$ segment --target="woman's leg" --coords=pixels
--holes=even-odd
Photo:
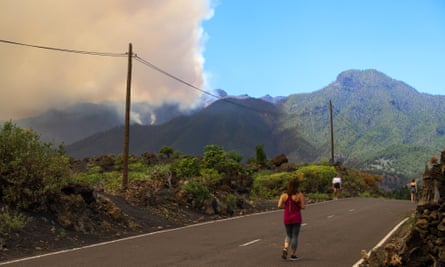
[[[286,250],[289,246],[290,241],[291,242],[293,235],[293,225],[291,224],[285,224],[286,235],[284,243],[284,247]]]
[[[284,242],[284,246],[281,257],[284,259],[287,259],[289,243],[290,243],[292,235],[292,225],[285,225],[286,236]]]
[[[291,255],[295,255],[296,254],[296,250],[298,246],[298,242],[299,234],[301,226],[301,223],[297,223],[299,224],[293,224],[292,227],[291,250]]]

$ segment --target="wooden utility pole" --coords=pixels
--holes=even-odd
[[[330,161],[332,165],[333,164],[335,163],[334,158],[334,136],[333,125],[332,108],[332,103],[330,99],[329,103],[330,107],[330,121],[331,139],[331,157]]]
[[[127,189],[128,183],[128,169],[129,147],[129,139],[130,117],[131,94],[131,87],[132,65],[132,55],[133,57],[132,49],[132,45],[133,44],[129,43],[128,62],[127,83],[126,92],[126,96],[125,119],[124,141],[123,162],[123,171],[122,188],[123,190]]]

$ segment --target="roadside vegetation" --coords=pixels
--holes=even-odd
[[[402,190],[386,193],[378,187],[383,177],[346,168],[340,164],[333,166],[326,163],[317,164],[295,163],[288,163],[287,159],[279,161],[268,160],[262,145],[256,146],[256,157],[248,159],[244,163],[241,155],[235,151],[226,151],[218,145],[210,144],[205,147],[202,156],[187,155],[166,146],[157,153],[145,153],[139,156],[131,155],[129,161],[129,186],[136,184],[146,184],[148,188],[144,196],[149,204],[157,203],[158,195],[166,188],[176,188],[173,201],[185,203],[198,211],[205,212],[206,204],[214,206],[215,198],[220,204],[219,210],[223,207],[228,210],[227,214],[231,215],[244,204],[257,201],[274,200],[284,191],[289,180],[298,178],[301,182],[302,190],[310,201],[323,201],[331,199],[331,178],[339,174],[343,179],[341,197],[388,197],[408,199],[409,193]],[[67,157],[64,152],[63,146],[55,147],[51,144],[40,141],[39,135],[32,130],[19,128],[11,122],[5,122],[0,129],[0,243],[30,222],[29,214],[48,213],[48,198],[69,184],[82,184],[109,195],[125,193],[126,189],[122,189],[122,155],[104,155],[100,157],[77,160]]]

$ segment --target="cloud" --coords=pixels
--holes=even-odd
[[[214,15],[210,0],[151,0],[139,1],[117,0],[41,0],[37,1],[25,0],[2,0],[0,11],[0,39],[45,46],[87,51],[126,53],[131,41],[134,53],[164,70],[200,88],[205,88],[205,80],[203,51],[206,37],[201,24],[203,20],[209,19]],[[105,57],[59,52],[0,43],[0,120],[16,119],[38,114],[50,108],[60,108],[79,102],[125,102],[127,67],[127,57]],[[200,96],[200,92],[184,85],[156,71],[133,59],[132,102],[147,102],[153,105],[179,102],[183,108],[192,106]]]

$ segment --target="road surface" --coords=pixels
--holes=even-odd
[[[416,206],[408,201],[365,198],[352,198],[307,205],[303,213],[303,225],[301,229],[298,252],[301,259],[296,262],[285,261],[280,258],[284,237],[284,227],[282,223],[282,210],[273,211],[252,215],[211,222],[124,239],[46,255],[9,262],[0,263],[0,267],[28,267],[43,266],[47,267],[58,266],[66,267],[102,266],[111,267],[134,266],[230,266],[234,267],[249,266],[294,266],[320,267],[351,266],[359,260],[361,249],[370,250],[378,243],[401,221],[414,212]]]

